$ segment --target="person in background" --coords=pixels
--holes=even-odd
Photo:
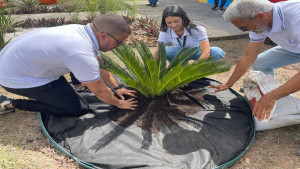
[[[226,0],[221,0],[221,3],[219,7],[218,3],[219,5],[219,0],[214,0],[214,7],[210,10],[216,11],[214,10],[224,11],[224,6],[226,2]]]
[[[221,48],[217,47],[211,47],[207,36],[205,27],[198,22],[192,22],[188,17],[185,11],[181,7],[177,6],[170,6],[165,8],[162,15],[162,19],[160,29],[160,33],[158,38],[158,42],[166,44],[170,43],[174,46],[167,46],[166,48],[167,54],[167,58],[169,62],[173,59],[182,48],[190,48],[197,47],[197,50],[192,59],[196,60],[199,59],[205,59],[209,57],[213,57],[216,60],[223,58],[225,56],[225,52]],[[159,49],[158,44],[153,54],[155,60],[157,60],[157,54]]]
[[[129,109],[133,110],[137,105],[133,98],[125,100],[123,95],[128,95],[134,97],[134,91],[121,88],[109,72],[100,69],[98,60],[102,57],[99,54],[99,50],[104,52],[109,51],[118,46],[128,37],[131,32],[129,25],[122,16],[110,13],[107,13],[96,17],[93,22],[86,25],[80,25],[74,24],[41,29],[29,32],[18,37],[13,40],[0,51],[0,85],[8,92],[30,98],[31,99],[12,99],[1,95],[0,100],[0,113],[11,112],[15,109],[48,113],[57,116],[79,116],[85,114],[89,109],[88,102],[75,92],[75,91],[65,78],[64,75],[71,72],[83,85],[88,87],[95,96],[106,103],[116,106],[121,109]],[[111,90],[105,83],[114,88],[121,99],[116,98]]]
[[[238,80],[252,67],[254,71],[259,71],[270,75],[275,76],[275,69],[284,66],[300,62],[300,0],[292,0],[275,3],[272,3],[267,0],[234,0],[224,13],[224,19],[243,31],[250,31],[249,33],[250,41],[246,50],[239,60],[237,65],[233,73],[226,83],[212,87],[216,88],[215,92],[223,91],[231,87]],[[274,105],[276,100],[300,90],[300,73],[298,73],[280,87],[262,96],[256,103],[253,109],[253,114],[259,121],[270,118],[270,113]],[[264,43],[264,40],[268,37],[279,46],[277,46],[259,54],[261,48]]]
[[[145,5],[147,6],[156,7],[157,3],[158,0],[148,0],[149,4]]]

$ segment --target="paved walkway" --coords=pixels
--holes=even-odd
[[[227,38],[247,35],[247,33],[240,31],[230,23],[223,20],[223,12],[217,11],[212,11],[211,9],[214,5],[192,0],[158,0],[157,7],[150,7],[145,5],[148,4],[148,0],[140,0],[136,2],[138,3],[137,15],[140,16],[152,18],[161,21],[162,13],[165,7],[173,5],[177,5],[181,7],[186,11],[188,16],[191,20],[198,21],[205,25],[208,36],[210,40],[222,38]],[[60,17],[70,18],[70,13],[46,13],[44,14],[15,15],[11,18],[18,20],[23,20],[27,18],[48,18],[57,16]],[[13,33],[7,34],[5,38],[8,39],[13,38],[20,35],[24,33],[39,28],[34,28],[30,29],[27,29]],[[84,19],[87,13],[80,13],[79,18]]]
[[[247,33],[240,31],[229,22],[224,21],[223,16],[222,16],[224,12],[216,11],[212,11],[211,9],[214,5],[192,0],[158,0],[157,7],[150,7],[145,5],[148,4],[148,0],[141,0],[137,2],[138,4],[138,15],[147,16],[156,19],[161,20],[162,13],[165,7],[173,5],[177,5],[181,7],[186,11],[188,16],[191,20],[198,21],[204,24],[206,28],[209,39],[215,39],[223,37],[229,37],[243,35],[247,34]]]

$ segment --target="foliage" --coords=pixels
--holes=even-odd
[[[15,24],[14,20],[11,19],[11,13],[5,15],[5,7],[4,2],[0,2],[0,51],[8,42],[12,39],[10,39],[6,41],[5,38],[5,33],[7,33],[9,31],[13,31],[14,24]]]
[[[15,26],[18,27],[26,28],[37,27],[50,27],[63,25],[68,24],[79,24],[86,25],[86,24],[91,22],[93,20],[90,18],[85,19],[87,20],[75,20],[75,21],[71,19],[65,19],[64,17],[62,18],[48,18],[34,19],[28,18],[22,21],[16,22]]]
[[[50,13],[67,12],[71,12],[69,8],[71,7],[67,6],[64,6],[60,5],[60,6],[58,5],[50,7],[46,5],[39,5],[41,6],[37,6],[29,8],[25,6],[22,6],[18,7],[5,9],[5,14],[11,13],[14,14],[29,14],[46,13]]]
[[[31,9],[35,8],[39,3],[39,1],[37,0],[21,0],[21,6],[24,7]]]
[[[90,12],[88,16],[88,18],[92,19],[92,21],[94,17],[95,18],[98,12],[102,13],[101,12],[100,10],[99,12],[99,4],[98,2],[100,1],[94,0],[87,0],[86,3],[87,1],[86,6],[86,10]]]
[[[58,12],[65,12],[69,11],[69,6],[61,6],[55,5],[57,6],[52,6],[54,7],[50,8],[50,12],[55,12],[53,13]]]
[[[46,18],[38,19],[34,19],[28,18],[24,20],[16,22],[15,26],[18,27],[26,28],[35,27],[44,27],[57,26],[67,24],[86,24],[91,22],[94,18],[94,17],[90,15],[89,14],[85,20],[75,19],[56,18],[52,18],[44,19]],[[157,39],[159,32],[159,27],[160,23],[157,21],[147,18],[139,17],[141,18],[134,17],[127,15],[128,16],[124,16],[124,18],[129,24],[133,25],[133,30],[144,30],[145,32],[144,34],[147,36],[153,36]]]
[[[158,36],[159,34],[159,32],[160,22],[150,18],[146,17],[142,17],[138,18],[135,18],[133,22],[132,23],[142,29],[145,30],[148,35],[154,34],[152,35]]]
[[[76,13],[77,12],[87,11],[90,12],[90,18],[94,16],[96,12],[105,13],[111,12],[115,13],[119,11],[126,11],[124,12],[130,15],[134,15],[136,12],[136,0],[130,0],[126,1],[122,0],[60,0],[59,3],[60,4],[65,6],[69,6],[69,10]]]
[[[119,76],[124,84],[137,90],[146,97],[151,98],[163,95],[197,79],[210,75],[227,71],[231,68],[223,62],[225,61],[214,61],[211,59],[194,61],[192,64],[188,62],[196,51],[196,48],[182,49],[174,58],[168,66],[167,63],[167,55],[165,47],[163,44],[159,44],[158,60],[155,61],[149,49],[143,41],[141,44],[134,43],[134,46],[137,50],[140,56],[140,58],[136,56],[131,47],[123,45],[113,50],[114,54],[118,57],[125,66],[127,70],[120,67],[118,63],[106,55],[101,52],[102,61],[100,64],[101,68],[111,72]]]
[[[118,11],[125,11],[127,15],[128,14],[133,15],[136,13],[136,0],[127,0],[129,1],[121,0],[98,0],[100,13],[114,12],[115,14]]]
[[[21,0],[20,3],[19,7],[16,8],[13,12],[13,14],[28,14],[39,13],[62,12],[69,12],[73,18],[73,20],[78,18],[78,14],[85,11],[90,12],[89,17],[94,18],[98,12],[102,13],[113,12],[115,13],[119,11],[125,11],[126,14],[131,15],[133,16],[136,12],[136,5],[135,0],[124,1],[122,0],[67,0],[61,0],[59,1],[59,5],[48,7],[50,6],[44,5],[38,5],[38,0]],[[11,8],[6,10],[6,14],[10,13]]]
[[[80,12],[83,11],[83,7],[85,6],[85,1],[79,0],[73,0],[71,5],[70,6],[69,11],[70,9],[70,12],[71,20],[76,23],[78,23],[80,19],[79,20],[79,16],[78,18]]]

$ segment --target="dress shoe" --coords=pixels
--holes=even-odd
[[[214,11],[218,9],[216,8],[219,6],[215,6],[212,8],[210,9]]]
[[[219,7],[218,10],[219,11],[225,11],[223,7]]]

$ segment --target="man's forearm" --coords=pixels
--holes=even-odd
[[[115,97],[110,89],[108,87],[104,90],[102,90],[94,93],[97,98],[106,103],[109,104],[113,105],[118,107],[120,104],[120,100]]]
[[[233,73],[227,82],[227,84],[229,84],[231,86],[237,81],[249,70],[252,65],[252,64],[254,61],[255,60],[251,61],[247,58],[248,57],[242,56],[237,65]]]
[[[284,84],[276,89],[270,92],[269,93],[274,100],[277,100],[283,97],[298,91],[300,90],[300,73],[298,73],[294,76]]]
[[[105,82],[109,85],[110,85],[110,87],[114,88],[118,86],[118,83],[117,82],[109,72],[101,69],[100,72],[101,76]]]

